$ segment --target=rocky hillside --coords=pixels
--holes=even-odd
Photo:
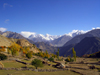
[[[6,37],[16,39],[25,39],[29,41],[29,42],[33,44],[34,42],[31,40],[22,36],[21,34],[15,32],[7,31],[5,32],[0,32],[0,34]]]
[[[40,49],[43,49],[41,50],[45,52],[46,50],[50,53],[54,53],[54,51],[57,51],[57,47],[52,46],[43,42],[38,42],[34,44]]]
[[[1,35],[0,36],[0,46],[6,46],[7,47],[11,45],[12,43],[12,41],[8,38]]]
[[[39,50],[36,46],[32,44],[28,41],[24,39],[14,39],[10,38],[11,41],[16,43],[23,47],[29,47],[31,48],[29,49],[35,53],[39,52]]]
[[[51,42],[52,45],[55,46],[59,47],[62,46],[72,38],[71,36],[63,35],[63,36],[56,39],[52,41]]]
[[[32,44],[28,41],[24,39],[17,39],[9,38],[5,37],[0,34],[0,46],[7,46],[5,47],[11,46],[14,42],[18,44],[23,47],[30,47],[30,50],[36,53],[40,51],[39,50],[36,46]]]
[[[73,46],[76,52],[77,57],[78,56],[82,56],[86,54],[90,54],[100,51],[100,38],[96,37],[87,37],[85,38],[77,44],[75,45],[76,44],[66,46],[61,48],[60,49],[60,55],[66,55],[64,54],[69,55],[71,54],[72,56],[72,50]]]
[[[16,42],[18,44],[23,47],[29,46],[33,46],[33,44],[32,44],[28,41],[24,39],[14,39],[10,38],[10,39],[12,42]]]
[[[25,39],[26,38],[21,35],[15,32],[7,31],[5,32],[3,32],[2,35],[9,38],[21,39]]]

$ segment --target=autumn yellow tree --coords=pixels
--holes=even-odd
[[[11,54],[14,56],[19,55],[20,47],[21,46],[15,43],[13,43],[9,48],[10,51],[11,49]]]

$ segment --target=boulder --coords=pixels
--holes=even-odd
[[[60,68],[65,68],[65,65],[61,63],[60,66]]]

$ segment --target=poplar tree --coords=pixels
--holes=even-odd
[[[75,62],[76,60],[76,50],[75,52],[74,48],[72,48],[73,55]]]
[[[56,53],[58,60],[59,58],[59,48],[58,51]]]

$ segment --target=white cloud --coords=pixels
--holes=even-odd
[[[92,30],[96,29],[94,28],[93,26]]]
[[[20,34],[27,38],[31,35],[35,35],[37,33],[33,32],[21,31],[21,33]]]
[[[100,29],[100,27],[96,27],[95,29],[93,26],[92,30],[96,29]]]
[[[3,22],[7,23],[11,20],[7,19]]]
[[[0,31],[2,31],[3,32],[7,30],[6,28],[2,28],[1,26]]]
[[[6,8],[6,6],[11,7],[12,7],[14,6],[7,3],[4,3],[3,6],[3,8]]]
[[[96,29],[100,29],[100,27],[96,27]]]

